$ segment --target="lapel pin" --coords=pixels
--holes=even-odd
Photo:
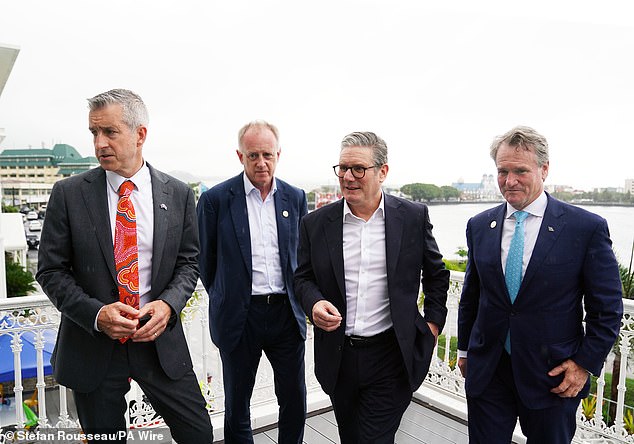
[[[286,218],[290,215],[289,214],[287,210],[283,210],[282,215],[282,216]]]
[[[553,227],[552,226],[548,226],[548,230],[549,232],[553,232],[555,231]]]
[[[167,208],[166,204],[162,203],[160,204],[160,208],[167,211],[168,208]]]
[[[492,221],[490,224],[490,228],[492,228],[492,229],[496,227],[497,224],[496,221]]]

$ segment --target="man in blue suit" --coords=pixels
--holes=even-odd
[[[202,194],[197,208],[201,247],[200,263],[201,279],[210,297],[210,327],[212,339],[220,351],[223,368],[225,399],[224,443],[253,443],[250,416],[250,402],[260,358],[263,350],[273,367],[275,390],[279,406],[279,443],[302,443],[306,408],[306,395],[304,361],[304,345],[306,330],[305,316],[293,294],[293,274],[296,267],[299,221],[307,212],[306,193],[273,176],[281,152],[277,127],[263,121],[253,121],[239,130],[239,147],[237,155],[244,167],[244,172],[214,187]]]
[[[499,188],[507,203],[477,215],[467,223],[468,261],[459,309],[458,328],[459,367],[466,381],[470,443],[509,443],[518,417],[529,444],[546,443],[571,443],[576,427],[575,413],[581,400],[589,394],[590,373],[597,375],[618,334],[622,315],[621,284],[606,221],[599,216],[555,199],[545,192],[543,184],[549,169],[548,146],[546,139],[530,127],[517,127],[495,139],[491,147],[491,155],[497,166]]]

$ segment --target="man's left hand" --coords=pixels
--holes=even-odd
[[[131,336],[132,341],[137,342],[147,342],[156,340],[165,330],[173,310],[167,303],[162,300],[155,300],[144,305],[141,308],[137,317],[140,319],[149,317],[149,320]]]
[[[589,375],[587,371],[572,360],[568,359],[558,366],[552,369],[548,374],[550,376],[557,376],[564,372],[564,378],[560,385],[552,389],[551,392],[561,397],[575,397],[583,388]]]

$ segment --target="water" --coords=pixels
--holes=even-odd
[[[450,205],[429,205],[430,220],[434,227],[433,232],[442,254],[447,258],[457,258],[456,252],[459,247],[466,247],[466,225],[469,218],[485,210],[498,205],[494,203],[466,203]],[[602,206],[579,206],[601,216],[607,220],[614,249],[620,262],[628,267],[634,234],[634,207]]]

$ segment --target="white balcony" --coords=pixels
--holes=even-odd
[[[13,360],[13,378],[2,382],[5,404],[0,405],[0,427],[23,426],[30,421],[23,408],[16,408],[26,402],[37,414],[39,429],[78,427],[70,392],[58,385],[45,373],[50,372],[48,358],[54,344],[60,315],[44,295],[0,300],[0,356],[5,368],[7,356]],[[465,442],[466,405],[463,380],[455,366],[455,356],[451,351],[451,343],[456,333],[457,308],[462,286],[463,273],[452,272],[448,306],[449,312],[445,331],[438,345],[440,357],[432,362],[430,373],[420,389],[415,393],[413,402],[401,425],[400,437],[415,436],[417,430],[435,430],[440,435],[447,431],[440,442]],[[595,410],[585,406],[595,414],[588,420],[580,407],[575,442],[600,443],[634,443],[634,436],[627,432],[632,430],[632,408],[626,405],[628,365],[634,331],[633,324],[634,303],[624,299],[625,310],[617,352],[609,357],[603,373],[597,380],[597,390],[590,396],[597,399]],[[218,351],[210,340],[208,325],[208,297],[200,285],[181,315],[194,364],[194,368],[209,410],[216,440],[223,438],[223,391],[221,363]],[[277,419],[277,408],[271,367],[263,357],[260,367],[252,400],[252,425],[255,430],[274,429]],[[140,429],[161,426],[161,420],[144,398],[138,386],[133,383],[128,399],[127,419],[131,428]],[[314,376],[312,331],[309,327],[306,348],[306,375],[309,415],[329,410],[330,401],[320,388]],[[336,428],[330,412],[309,418],[305,442],[337,442]],[[602,396],[606,385],[606,373],[611,374],[615,358],[621,367],[616,400]],[[308,436],[320,425],[329,425],[329,441],[311,441]],[[275,442],[275,430],[259,434],[259,442]],[[611,405],[614,418],[608,426],[605,414]],[[514,441],[521,443],[526,442],[517,427]],[[413,438],[402,442],[420,442]]]

